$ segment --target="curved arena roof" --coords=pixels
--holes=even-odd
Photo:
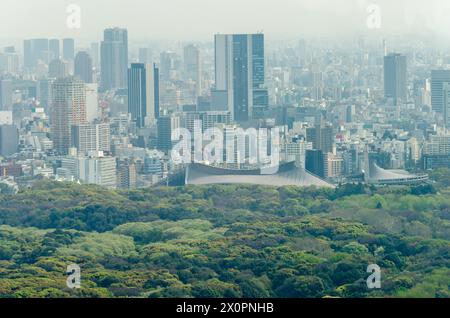
[[[334,188],[333,185],[313,175],[302,169],[296,167],[294,162],[281,165],[276,173],[266,174],[260,169],[252,170],[239,170],[220,168],[194,163],[189,165],[186,169],[185,184],[190,185],[226,184],[251,184],[273,186],[292,186],[307,187],[312,186]]]
[[[383,184],[403,184],[420,183],[428,180],[428,175],[415,175],[403,170],[387,170],[379,167],[375,162],[371,162],[369,169],[369,176],[370,174],[369,182]]]

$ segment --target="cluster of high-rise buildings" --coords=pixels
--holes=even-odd
[[[130,41],[128,31],[122,27],[105,29],[102,41],[84,45],[72,39],[26,39],[21,48],[5,47],[0,55],[0,177],[20,184],[43,178],[100,185],[113,188],[130,188],[161,184],[184,167],[170,159],[175,143],[174,134],[178,127],[192,133],[220,129],[224,140],[237,132],[277,128],[279,132],[278,156],[281,162],[294,162],[297,167],[330,182],[369,182],[394,184],[422,181],[427,170],[450,166],[450,54],[398,44],[394,53],[386,49],[386,41],[379,41],[377,46],[358,38],[353,46],[324,42],[301,40],[297,42],[266,42],[263,34],[217,34],[208,42],[190,42],[178,43]],[[250,170],[259,164],[246,159],[253,147],[251,137],[235,138],[235,152],[222,151],[223,161],[214,165],[233,169]],[[191,139],[192,158],[198,141]],[[276,141],[269,138],[264,150]],[[208,142],[200,139],[200,145],[205,146]]]

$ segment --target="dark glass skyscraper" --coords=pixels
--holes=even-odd
[[[126,88],[127,84],[128,54],[128,33],[126,29],[116,28],[104,30],[104,41],[101,42],[101,90],[113,90]]]
[[[392,53],[384,57],[384,83],[385,97],[393,99],[395,104],[400,100],[407,102],[407,65],[406,56],[401,54]]]
[[[232,113],[233,119],[237,121],[246,121],[251,118],[260,117],[262,112],[268,107],[268,97],[267,90],[264,86],[265,80],[264,47],[264,34],[237,34],[235,35],[215,35],[215,60],[216,92],[224,92],[227,97],[228,110]]]
[[[136,123],[137,127],[144,127],[147,122],[152,122],[159,117],[159,72],[155,65],[139,63],[133,63],[128,70],[128,110],[131,115],[132,120]]]

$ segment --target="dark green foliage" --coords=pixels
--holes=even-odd
[[[220,186],[140,189],[129,191],[109,191],[98,187],[42,182],[33,188],[14,195],[0,193],[0,245],[0,297],[300,297],[450,297],[450,197],[442,187],[437,194],[432,186],[389,188],[378,189],[360,184],[343,185],[335,189],[299,188],[294,187]],[[82,270],[82,289],[73,291],[65,287],[67,264],[78,263]],[[368,264],[378,264],[382,269],[382,290],[368,290],[366,284]]]

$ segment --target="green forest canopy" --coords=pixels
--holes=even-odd
[[[0,195],[0,297],[450,297],[450,196],[444,183],[446,171],[436,172],[436,186],[385,188],[376,189],[359,184],[340,186],[336,190],[328,189],[285,187],[281,188],[253,186],[223,185],[199,187],[167,187],[119,191],[113,191],[94,186],[84,186],[63,183],[43,182],[16,195]],[[79,264],[82,271],[82,289],[71,290],[66,287],[66,267],[73,263]],[[378,264],[382,270],[382,289],[369,290],[366,285],[368,264]]]

